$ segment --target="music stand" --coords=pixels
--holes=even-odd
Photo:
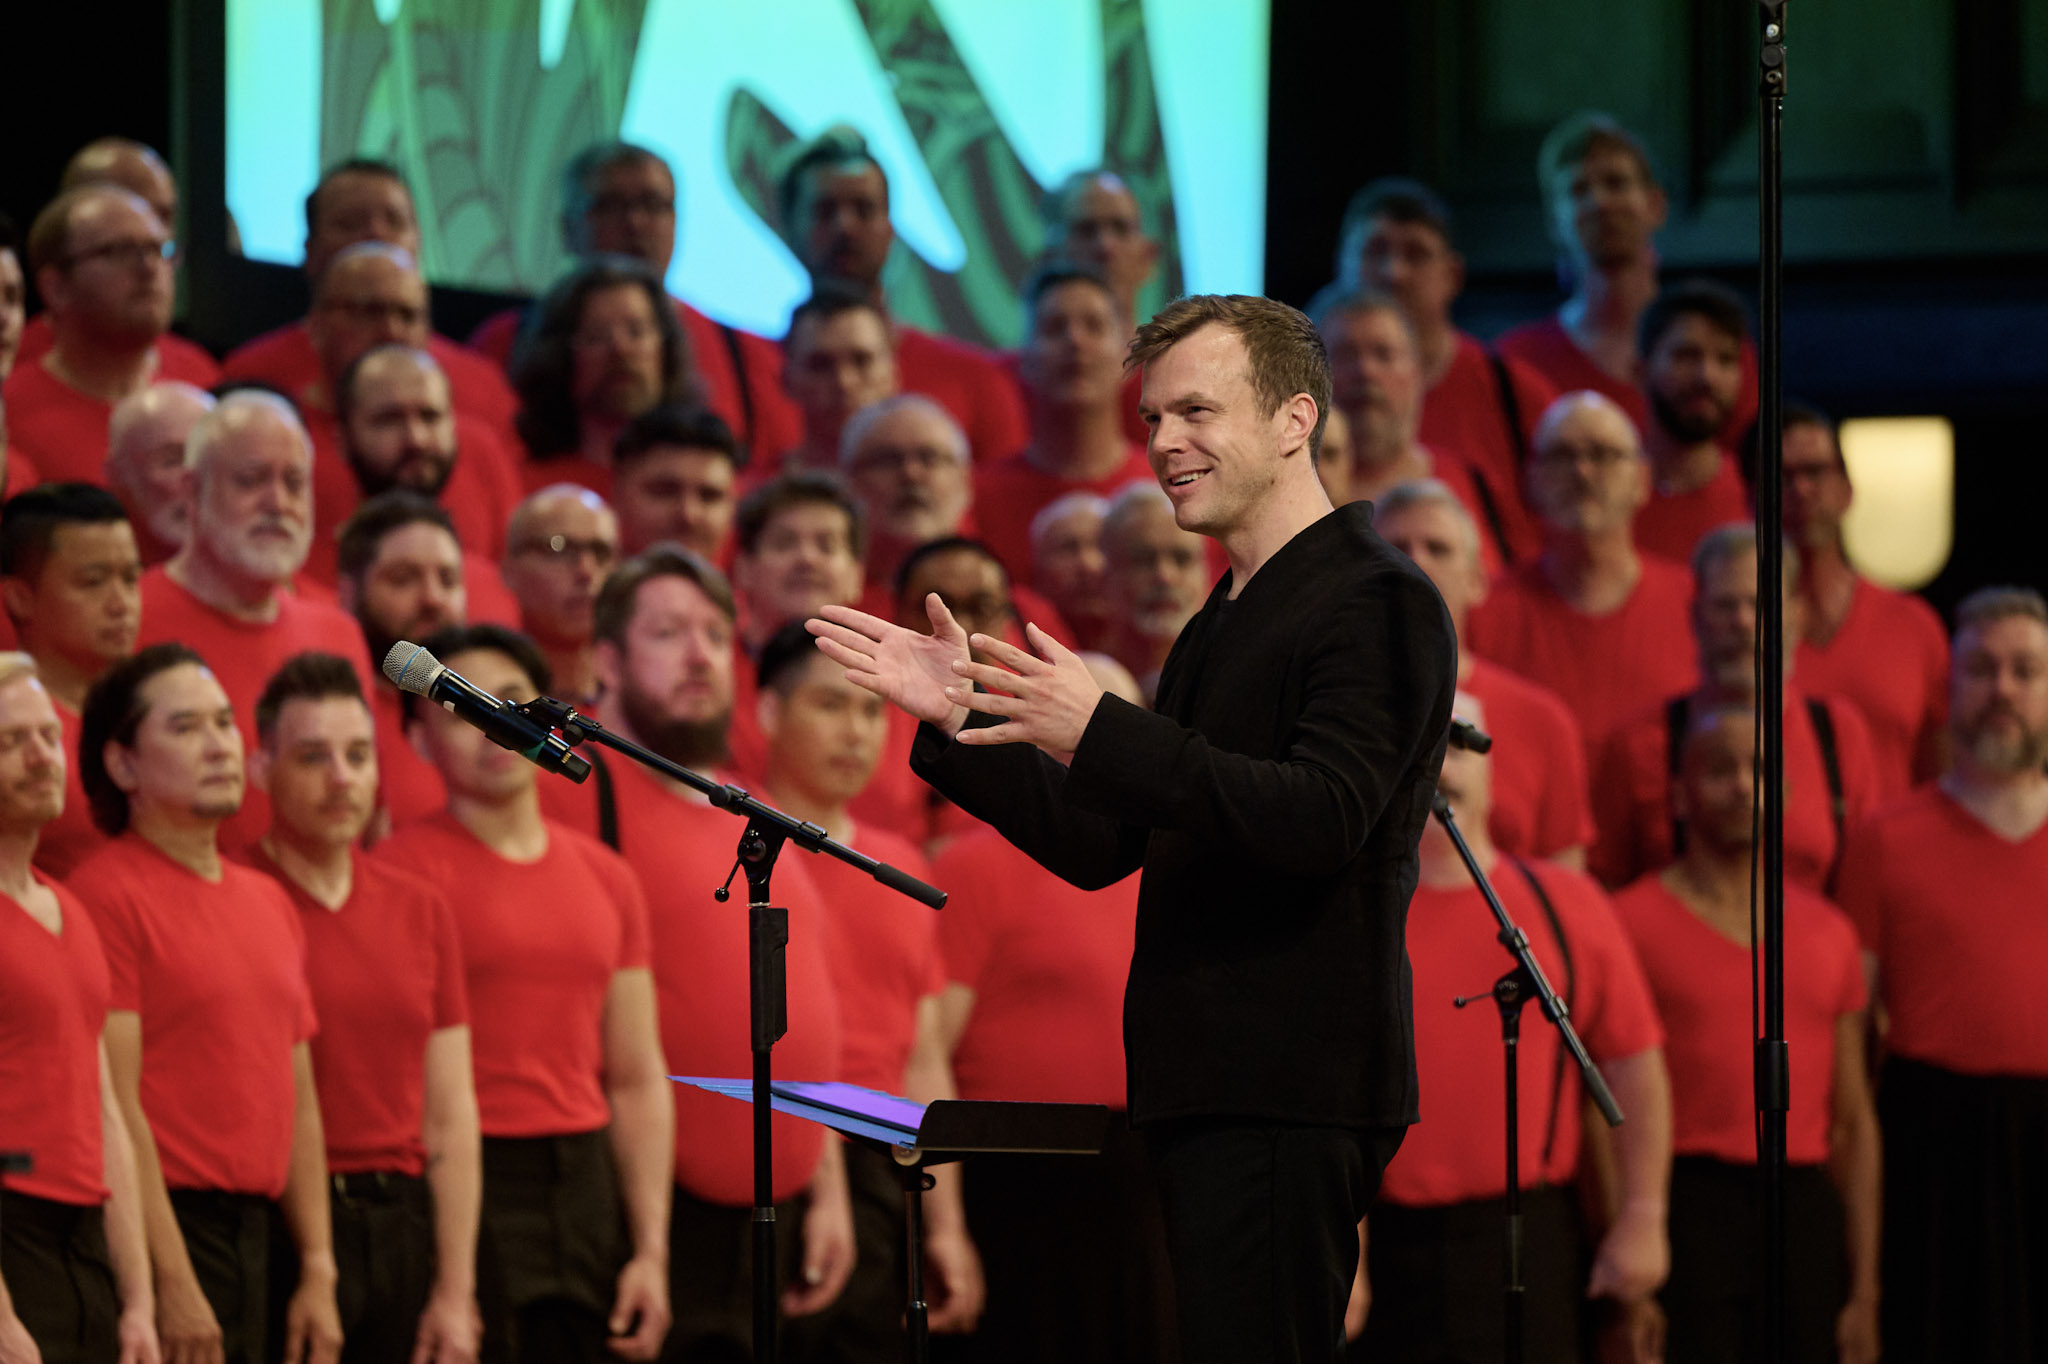
[[[933,1183],[925,1168],[979,1154],[1095,1155],[1101,1152],[1109,1118],[1108,1108],[1095,1104],[938,1100],[927,1104],[845,1083],[776,1081],[770,1085],[771,1109],[827,1126],[890,1157],[904,1192],[907,1231],[906,1296],[906,1356],[914,1364],[925,1364],[929,1346],[928,1311],[923,1298],[923,1194]],[[751,1080],[671,1076],[671,1080],[753,1103]]]

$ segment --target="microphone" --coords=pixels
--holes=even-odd
[[[591,765],[550,729],[520,712],[517,708],[452,672],[421,645],[399,640],[388,652],[381,668],[388,679],[402,691],[413,693],[440,705],[479,730],[499,746],[522,755],[537,766],[581,784],[589,775]]]
[[[1449,742],[1451,747],[1481,754],[1488,753],[1493,743],[1491,736],[1467,721],[1454,719],[1450,723]]]

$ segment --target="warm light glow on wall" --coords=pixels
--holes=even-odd
[[[1933,579],[1947,562],[1953,545],[1955,468],[1953,427],[1941,417],[1900,417],[1850,420],[1840,424],[1840,443],[1855,491],[1843,528],[1846,555],[1857,569],[1879,583],[1898,590],[1915,590]]]

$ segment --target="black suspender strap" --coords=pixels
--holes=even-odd
[[[1665,707],[1668,786],[1675,788],[1680,771],[1689,722],[1689,694],[1682,694],[1671,699]],[[1670,816],[1673,858],[1681,857],[1686,847],[1686,835],[1684,822],[1675,813]]]
[[[1819,697],[1808,697],[1805,703],[1815,734],[1830,799],[1830,809],[1835,837],[1835,862],[1830,866],[1827,883],[1831,892],[1838,866],[1846,827],[1846,796],[1839,756],[1836,730],[1831,713]]]
[[[1518,858],[1510,860],[1527,882],[1544,914],[1557,944],[1565,981],[1558,997],[1568,1006],[1572,1003],[1575,974],[1569,942],[1552,900],[1539,878],[1527,862]],[[1540,1159],[1539,1172],[1548,1170],[1553,1152],[1569,1053],[1561,1041],[1556,1049],[1549,1115]]]
[[[1502,356],[1491,345],[1484,348],[1494,378],[1501,412],[1505,420],[1514,454],[1515,467],[1519,471],[1526,467],[1530,453],[1522,417],[1520,401],[1513,384],[1512,377]]]
[[[740,413],[743,429],[736,434],[742,450],[752,453],[755,440],[756,415],[749,377],[738,331],[727,324],[719,323],[718,327],[734,370],[740,405]]]
[[[1468,465],[1474,493],[1480,504],[1479,510],[1488,532],[1495,541],[1501,564],[1512,564],[1514,560],[1498,500],[1487,479],[1486,473],[1475,465]]]

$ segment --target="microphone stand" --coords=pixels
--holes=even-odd
[[[1522,1276],[1523,1218],[1519,1173],[1518,1071],[1521,1011],[1533,997],[1560,1033],[1561,1039],[1578,1066],[1590,1095],[1610,1126],[1619,1126],[1624,1116],[1570,1021],[1568,1005],[1555,993],[1535,957],[1526,934],[1511,918],[1467,843],[1441,790],[1432,799],[1432,813],[1448,836],[1499,925],[1496,937],[1517,964],[1495,982],[1491,994],[1501,1018],[1506,1106],[1506,1199],[1504,1303],[1506,1358],[1509,1364],[1520,1364],[1524,1351],[1524,1309],[1526,1289]],[[1454,734],[1452,742],[1485,750],[1461,734]],[[1456,998],[1458,1008],[1487,996]]]
[[[749,893],[750,1036],[752,1052],[753,1149],[754,1205],[752,1211],[754,1359],[771,1362],[777,1357],[776,1222],[772,1193],[771,1052],[788,1027],[785,949],[788,941],[788,911],[771,905],[771,879],[776,860],[786,843],[838,858],[894,890],[937,910],[945,905],[946,894],[908,874],[834,840],[822,827],[792,818],[736,786],[718,783],[616,734],[557,698],[541,697],[515,708],[523,715],[558,731],[570,746],[595,741],[706,796],[711,804],[747,821],[739,839],[733,872],[744,871]],[[713,895],[721,904],[729,899],[730,874]]]

